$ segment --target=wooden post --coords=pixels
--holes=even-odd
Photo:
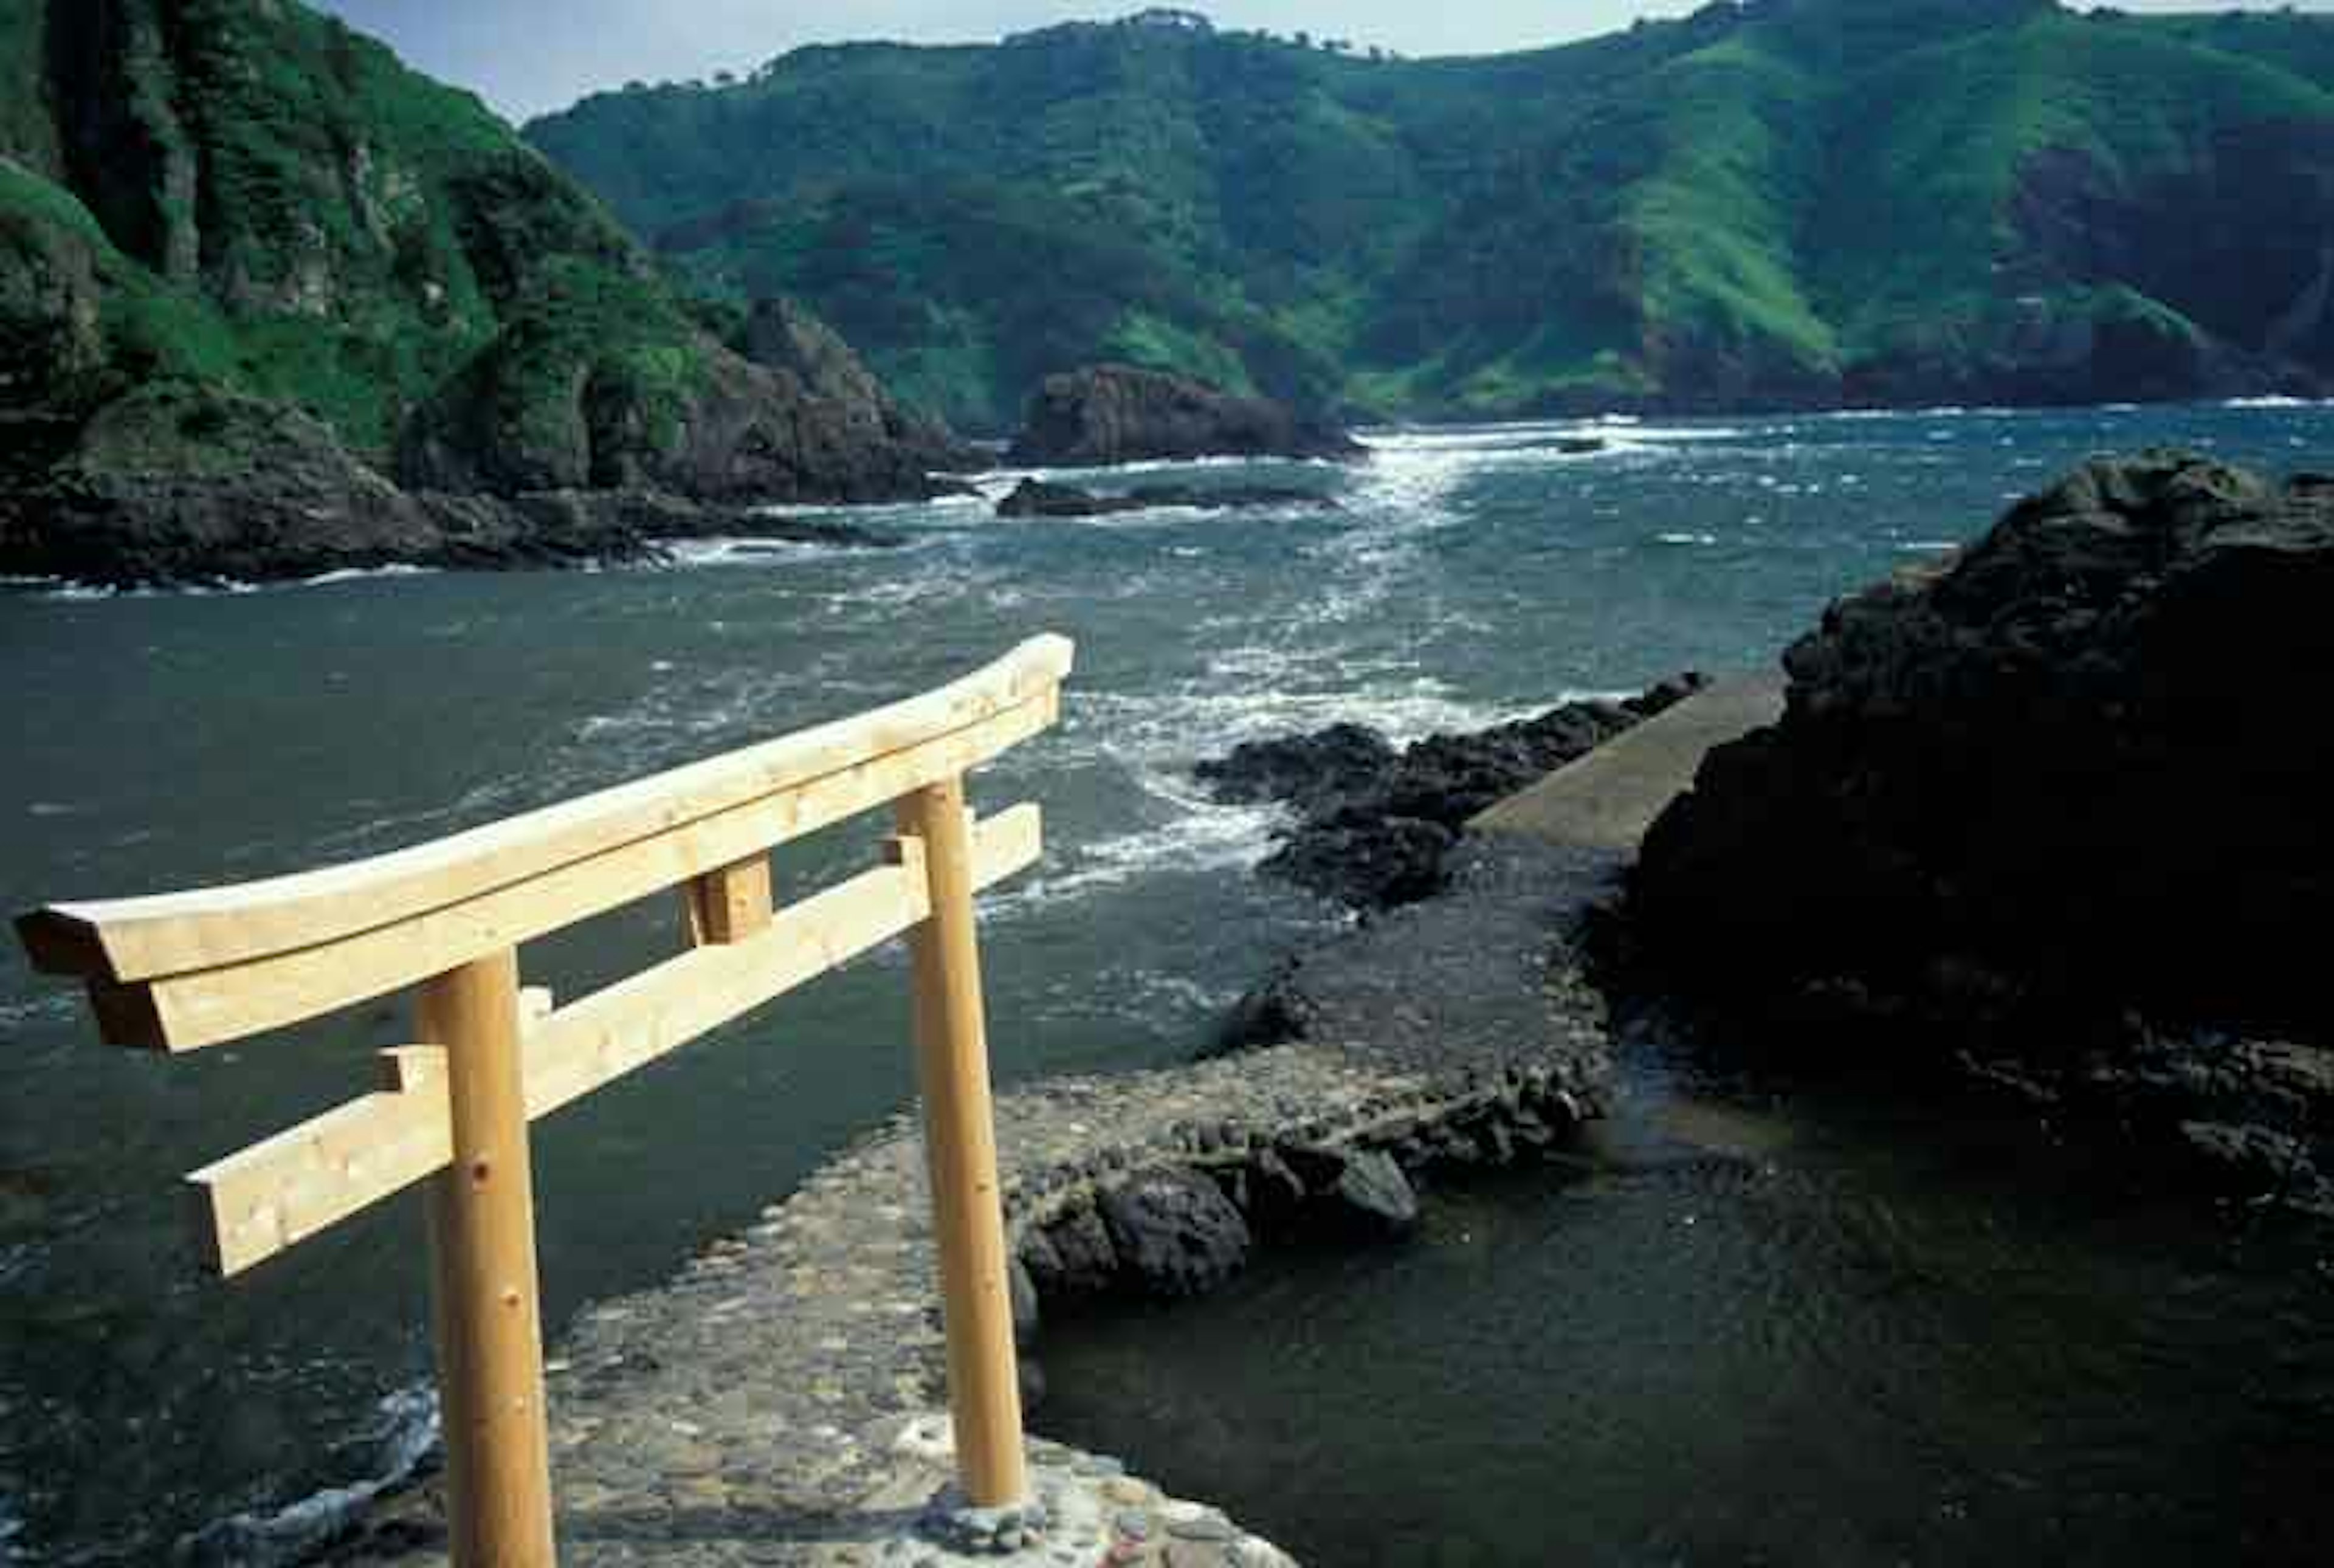
[[[770,860],[767,851],[692,879],[682,890],[689,943],[692,947],[738,942],[769,926],[774,913]]]
[[[537,1280],[522,1066],[516,954],[508,948],[439,976],[420,989],[416,1021],[421,1041],[444,1047],[451,1125],[451,1164],[431,1180],[430,1212],[437,1357],[449,1499],[450,1556],[457,1568],[552,1568],[555,1563]]]
[[[897,813],[901,831],[921,841],[931,913],[911,930],[917,1051],[940,1266],[951,1411],[960,1478],[972,1505],[985,1508],[1018,1505],[1027,1496],[1027,1478],[973,906],[969,839],[961,778],[952,778],[902,796]]]

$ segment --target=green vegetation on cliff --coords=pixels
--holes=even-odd
[[[470,96],[404,68],[386,48],[291,0],[0,0],[0,555],[37,560],[78,475],[102,479],[92,442],[104,411],[161,390],[157,408],[216,410],[218,418],[131,421],[139,430],[186,432],[187,451],[149,453],[141,473],[209,473],[198,432],[280,408],[324,473],[351,461],[409,486],[464,493],[641,486],[725,502],[918,495],[946,439],[902,417],[854,364],[816,375],[752,362],[721,340],[602,205]],[[174,505],[166,486],[141,495],[134,509],[150,525]]]
[[[2320,388],[2333,376],[2334,18],[2285,14],[2160,17],[2065,11],[2045,0],[1722,0],[1691,17],[1530,54],[1412,63],[1133,19],[1050,28],[990,47],[841,46],[795,51],[739,84],[605,92],[528,128],[535,142],[597,191],[680,273],[715,293],[799,293],[911,394],[969,426],[1005,428],[1042,374],[1104,358],[1136,359],[1277,394],[1398,416],[1512,414],[1567,407],[2168,396],[2274,386]]]

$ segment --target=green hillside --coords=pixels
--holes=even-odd
[[[0,0],[0,553],[39,557],[91,451],[118,452],[121,430],[142,432],[139,474],[198,473],[226,447],[220,430],[265,428],[268,409],[335,475],[353,462],[415,488],[463,493],[637,486],[718,500],[914,492],[920,458],[874,429],[888,412],[807,388],[796,370],[749,363],[708,331],[708,321],[744,321],[688,302],[605,208],[471,96],[405,69],[386,48],[290,0]],[[138,508],[199,531],[160,486]],[[111,457],[98,477],[123,476]]]
[[[801,293],[911,395],[973,428],[1003,428],[1039,375],[1105,356],[1162,364],[1263,390],[1390,416],[1496,415],[1578,408],[2146,397],[2326,384],[2334,369],[2327,308],[2334,233],[2334,18],[2289,14],[2159,17],[2064,11],[2044,0],[1722,0],[1691,17],[1535,53],[1415,63],[1180,24],[1161,14],[1051,28],[979,48],[863,44],[796,51],[735,85],[640,87],[598,95],[528,128],[534,142],[598,192],[680,275],[714,294]]]

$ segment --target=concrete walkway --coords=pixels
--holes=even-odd
[[[1784,679],[1779,673],[1725,678],[1481,813],[1467,825],[1477,833],[1521,835],[1567,848],[1634,852],[1660,812],[1690,785],[1707,752],[1780,718],[1784,706]]]

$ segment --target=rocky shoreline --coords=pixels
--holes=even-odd
[[[1197,777],[1221,802],[1247,803],[1275,802],[1288,805],[1295,816],[1260,871],[1366,913],[1431,897],[1447,886],[1445,865],[1472,817],[1705,687],[1705,678],[1692,672],[1620,701],[1593,700],[1563,704],[1534,717],[1462,735],[1433,735],[1398,751],[1384,735],[1365,726],[1340,723],[1309,734],[1245,744],[1197,765]]]
[[[1791,682],[1782,722],[1710,755],[1694,785],[1646,835],[1615,952],[1636,988],[1693,998],[1776,1054],[1896,1073],[1953,1066],[2048,1106],[2128,1127],[2139,1151],[2177,1183],[2334,1213],[2334,1015],[2318,977],[2320,934],[2334,927],[2334,842],[2323,816],[2334,791],[2334,742],[2317,720],[2319,672],[2334,667],[2334,483],[2303,475],[2281,486],[2183,452],[2093,462],[2015,507],[1976,545],[1839,602],[1783,659]]]

